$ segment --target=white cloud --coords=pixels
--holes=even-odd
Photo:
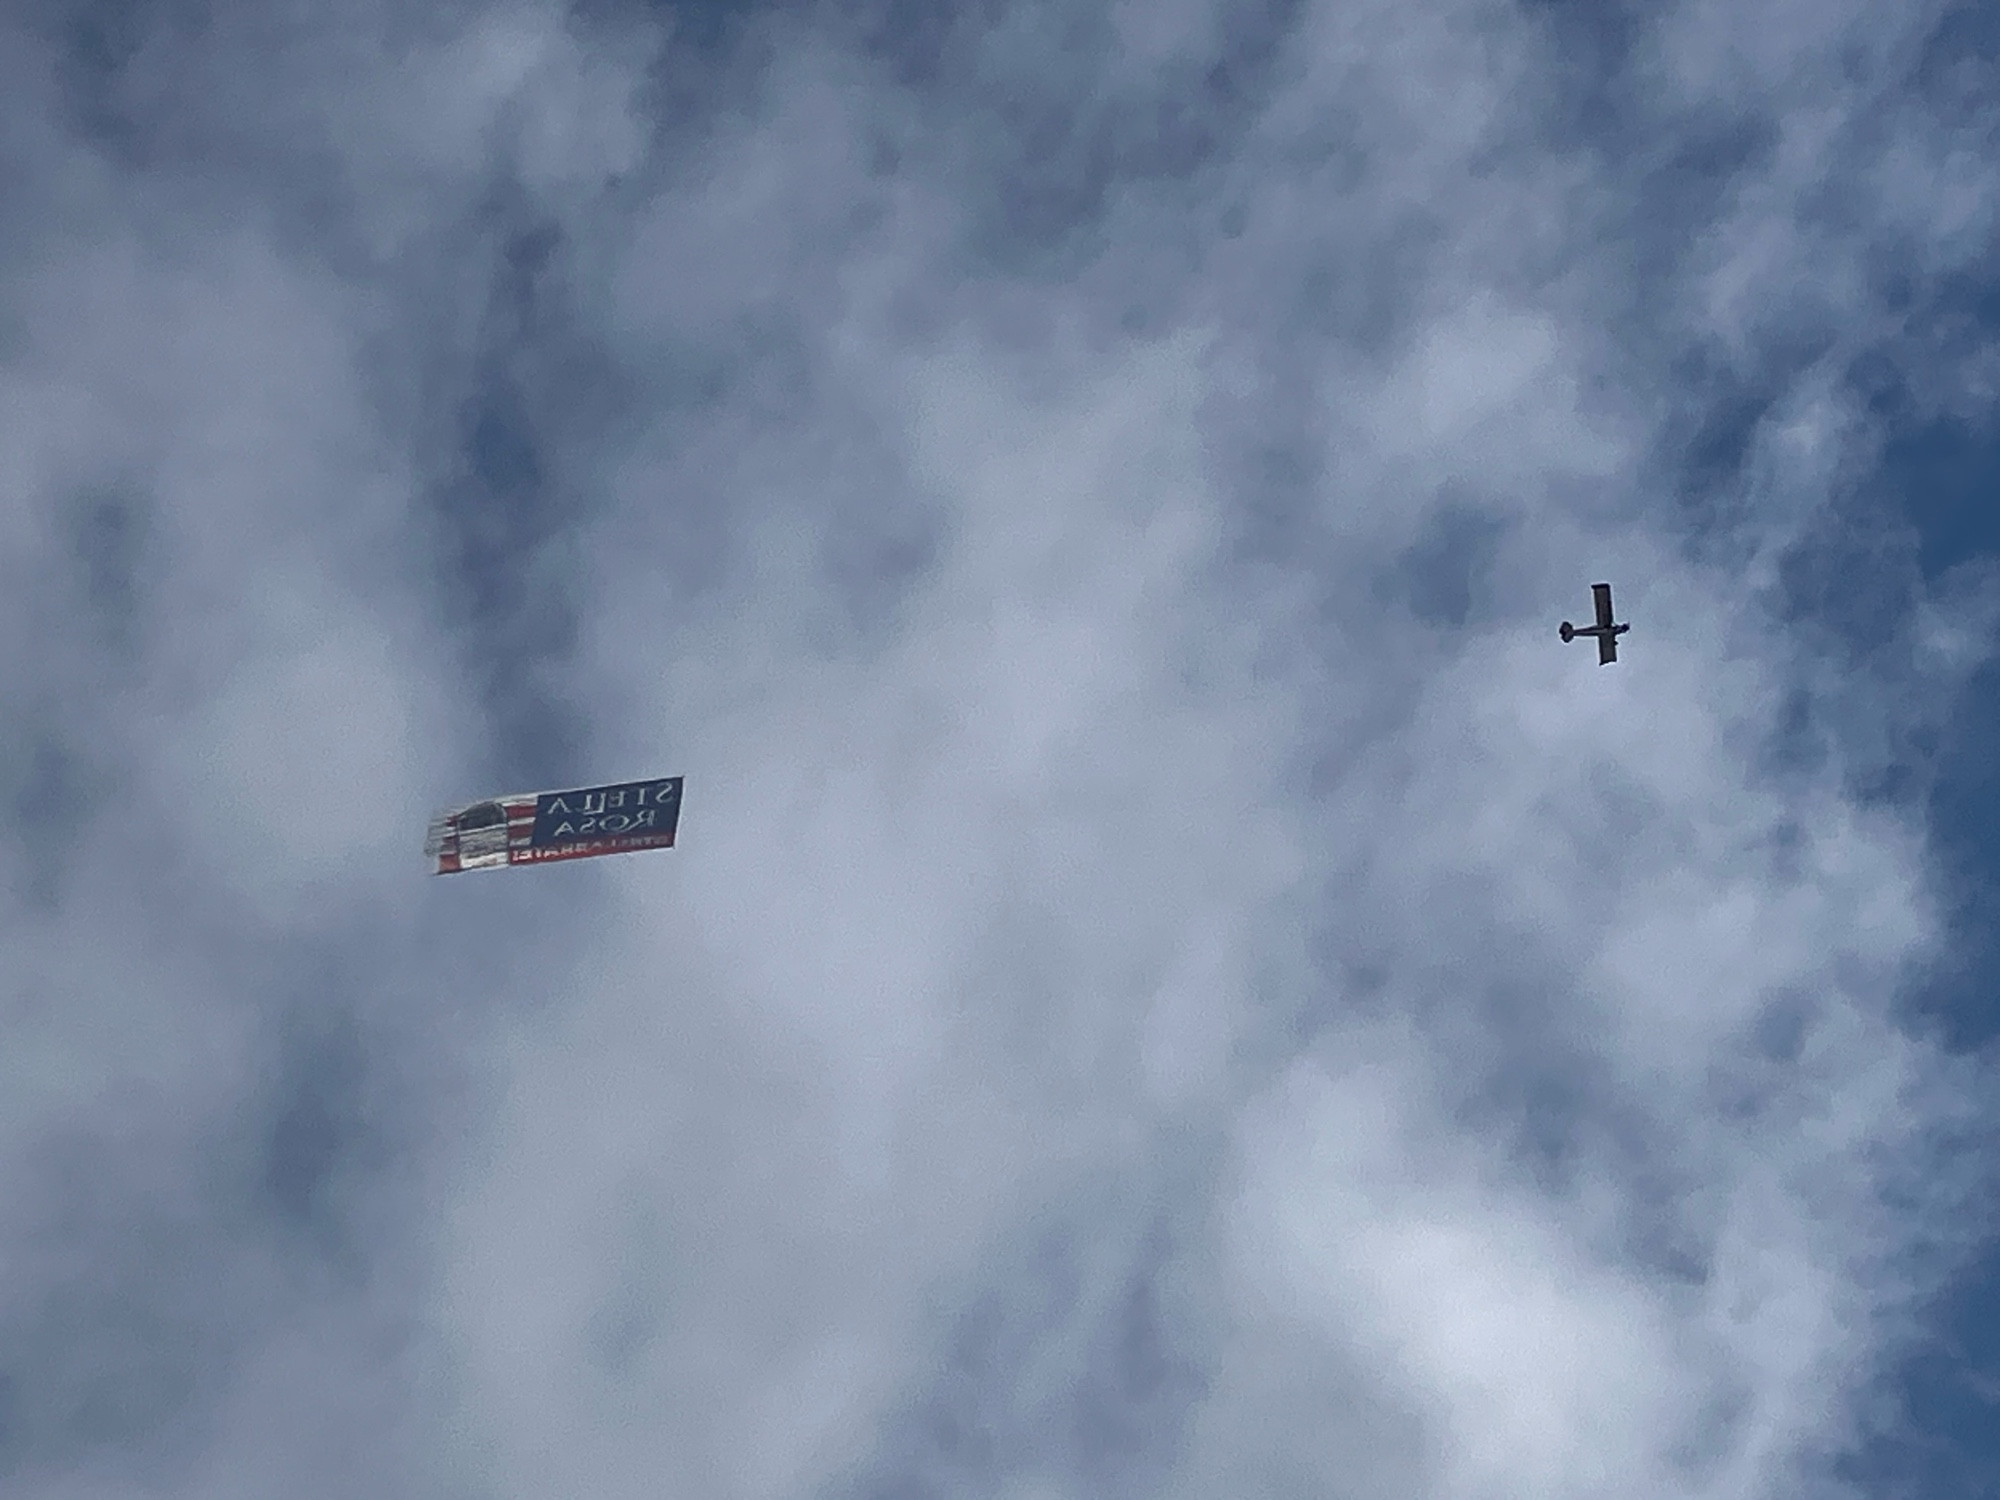
[[[1757,591],[1874,454],[1875,420],[1840,389],[1840,361],[1896,323],[1863,271],[1880,235],[1954,266],[1970,244],[1959,129],[1870,131],[1880,92],[1810,61],[1891,20],[1885,6],[1675,8],[1637,51],[1673,63],[1633,108],[1672,142],[1721,91],[1773,121],[1773,151],[1647,258],[1614,253],[1619,155],[1555,150],[1538,132],[1563,41],[1489,5],[1321,5],[1237,61],[1232,105],[1187,96],[1240,18],[1195,7],[1090,33],[1143,39],[1143,58],[1095,63],[1028,5],[987,45],[966,19],[926,70],[866,55],[840,24],[749,23],[770,64],[689,130],[649,119],[694,43],[534,5],[452,11],[414,29],[357,6],[314,28],[151,38],[113,98],[142,116],[96,220],[29,230],[0,280],[4,614],[46,637],[0,656],[9,777],[76,762],[58,878],[33,888],[27,833],[10,852],[0,1178],[22,1210],[0,1260],[41,1268],[0,1300],[0,1469],[32,1496],[82,1493],[121,1443],[157,1493],[790,1496],[853,1493],[1757,1497],[1792,1493],[1841,1449],[1951,1226],[1926,1184],[1933,1134],[1983,1106],[1893,1006],[1938,939],[1936,872],[1913,814],[1857,801],[1839,773],[1944,701],[1992,648],[1984,576],[1960,575],[1898,628],[1922,674],[1891,686],[1886,656],[1827,715],[1838,754],[1779,775],[1762,758],[1786,696],[1838,670]],[[685,773],[682,847],[667,855],[425,885],[415,853],[426,811],[489,773],[559,764],[569,778]],[[1669,432],[1694,352],[1782,382],[1733,488],[1751,579],[1688,549]],[[57,1307],[126,1316],[128,1347],[181,1374],[160,1427],[101,1415],[52,1352]],[[115,483],[149,519],[117,594],[136,639],[105,646],[74,535],[78,493]],[[535,460],[482,490],[462,449],[483,381],[508,380]],[[216,1374],[146,1322],[158,1220],[197,1246],[163,1326],[205,1329]],[[1554,637],[1608,576],[1634,628],[1614,669]],[[1142,126],[1174,104],[1200,115],[1185,177],[1140,177]],[[1414,567],[1464,572],[1464,623],[1421,622],[1397,590]],[[45,1165],[80,1139],[105,1167],[100,1208],[70,1213]],[[78,126],[48,106],[29,174],[64,172]],[[356,1029],[354,1082],[311,1052],[337,1020]],[[558,231],[538,269],[501,271],[523,225]],[[1855,193],[1850,223],[1802,210],[1831,181]],[[1469,514],[1488,551],[1419,546]],[[1802,330],[1835,352],[1782,377]]]

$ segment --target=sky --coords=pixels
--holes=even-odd
[[[1014,0],[745,5],[25,0],[0,12],[0,807],[0,1486],[21,1499],[1291,1500],[1831,1500],[2000,1494],[2000,952],[1999,236],[2000,13],[1944,0]],[[420,855],[433,811],[506,791],[685,775],[676,850],[439,880]],[[1604,579],[1632,627],[1612,668],[1556,636]]]

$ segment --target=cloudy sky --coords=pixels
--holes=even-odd
[[[1964,1496],[2000,1492],[2000,941],[2000,521],[2000,195],[2000,22],[1991,6],[1924,0],[1012,0],[744,5],[23,0],[0,16],[0,1005],[0,1487],[23,1500],[595,1500],[1465,1500]],[[429,813],[491,792],[685,774],[680,848],[616,860],[434,881],[419,855]],[[1604,578],[1634,626],[1615,668],[1555,636]]]

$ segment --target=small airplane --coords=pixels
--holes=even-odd
[[[1610,585],[1606,583],[1592,584],[1592,590],[1596,621],[1593,627],[1577,628],[1569,621],[1562,622],[1560,628],[1561,639],[1566,643],[1580,636],[1597,638],[1600,665],[1609,664],[1617,660],[1616,636],[1629,630],[1629,624],[1614,624]]]

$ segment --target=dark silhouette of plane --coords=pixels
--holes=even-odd
[[[1566,643],[1580,636],[1595,637],[1598,643],[1600,665],[1609,664],[1617,660],[1616,636],[1629,630],[1629,624],[1614,624],[1610,585],[1606,583],[1592,584],[1596,622],[1593,627],[1579,628],[1567,621],[1562,622],[1560,629],[1561,639]]]

